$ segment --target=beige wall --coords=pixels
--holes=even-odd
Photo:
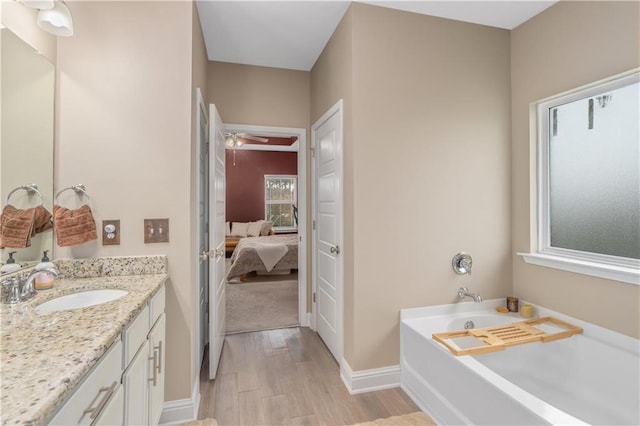
[[[309,72],[218,62],[210,62],[208,68],[208,103],[215,103],[224,123],[305,128],[309,128]]]
[[[193,282],[191,259],[192,240],[190,177],[191,173],[192,37],[192,2],[72,2],[68,3],[74,18],[74,37],[58,38],[58,87],[55,186],[58,190],[71,184],[84,183],[91,198],[97,223],[104,219],[120,219],[122,243],[118,246],[102,246],[99,241],[70,248],[56,248],[56,257],[164,254],[168,255],[170,279],[167,290],[167,370],[165,399],[169,401],[190,397],[193,382],[190,349],[194,339]],[[170,218],[170,243],[143,244],[143,222],[144,218]],[[75,195],[71,194],[61,202],[73,205]]]
[[[456,302],[458,286],[466,285],[486,298],[503,297],[511,292],[510,188],[509,31],[354,3],[350,8],[351,48],[348,40],[337,50],[351,50],[351,136],[345,142],[345,193],[352,191],[352,197],[345,195],[345,358],[355,371],[399,364],[399,309]],[[334,96],[349,95],[344,69],[335,65],[326,69],[314,68],[312,86],[323,84],[311,93],[319,95],[336,83],[340,88]],[[471,253],[474,260],[473,276],[458,277],[451,269],[451,257],[460,250]],[[333,99],[313,109],[312,122]],[[323,56],[333,53],[326,49]]]
[[[56,60],[56,49],[57,37],[41,29],[37,25],[37,17],[38,11],[14,1],[0,1],[0,21],[8,28],[28,44],[40,52],[51,62],[55,64]]]
[[[519,297],[578,318],[636,337],[640,336],[640,286],[525,264],[515,252],[528,252],[530,248],[530,211],[536,207],[530,202],[529,178],[530,174],[529,109],[530,103],[633,68],[640,66],[640,14],[638,2],[561,2],[512,31],[511,49],[512,85],[512,163],[513,185],[512,195],[513,227],[513,273],[514,291]]]

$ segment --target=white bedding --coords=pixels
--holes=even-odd
[[[286,234],[280,235],[242,238],[238,243],[231,257],[231,266],[227,275],[227,280],[253,272],[261,272],[284,271],[298,268],[298,234]]]

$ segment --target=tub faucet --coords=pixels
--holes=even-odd
[[[474,301],[474,302],[478,303],[482,302],[482,298],[479,293],[470,292],[467,287],[460,287],[458,291],[458,294],[459,298],[471,297]]]

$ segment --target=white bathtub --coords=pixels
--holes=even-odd
[[[504,305],[504,298],[477,303],[472,302],[402,310],[400,335],[401,349],[401,386],[420,408],[431,415],[438,424],[481,424],[492,425],[573,424],[640,425],[640,349],[639,340],[536,306],[538,316],[552,316],[583,328],[583,334],[548,343],[531,343],[507,348],[503,351],[473,356],[455,356],[443,346],[432,340],[433,333],[464,329],[465,321],[472,320],[477,328],[525,320],[517,314],[497,314],[495,307]]]

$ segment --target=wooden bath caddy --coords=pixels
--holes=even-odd
[[[541,318],[512,323],[507,325],[495,326],[483,328],[462,330],[458,331],[432,334],[433,339],[440,343],[457,356],[464,355],[474,355],[504,350],[507,346],[513,346],[533,342],[547,342],[566,338],[576,334],[582,333],[582,329],[565,322],[552,317]],[[485,344],[480,346],[462,349],[450,345],[446,340],[449,339],[464,338],[462,337],[472,337]],[[555,333],[548,333],[535,327],[535,325],[545,324],[550,323],[566,329]]]

